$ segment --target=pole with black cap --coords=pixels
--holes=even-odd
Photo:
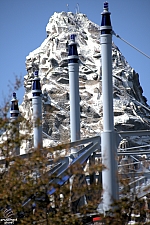
[[[34,143],[34,148],[42,148],[42,93],[41,89],[40,78],[38,76],[38,70],[35,70],[34,75],[33,83],[32,88],[32,100],[33,118],[33,125]]]
[[[103,208],[104,212],[108,211],[112,206],[113,201],[118,200],[118,185],[117,178],[118,174],[117,167],[117,154],[116,133],[114,130],[114,124],[113,101],[113,96],[112,73],[112,29],[110,17],[110,13],[108,9],[108,4],[109,3],[105,2],[102,14],[101,27],[100,26],[101,35],[100,33],[101,52],[102,74],[102,89],[103,111],[103,131],[101,134],[101,142],[102,158],[102,162],[105,167],[102,172],[103,197]]]
[[[15,142],[15,146],[14,151],[15,151],[15,155],[20,155],[19,139],[19,123],[18,119],[19,113],[18,101],[16,95],[16,93],[14,92],[12,97],[11,104],[10,117],[10,121],[12,125],[12,135]]]
[[[70,91],[70,120],[71,138],[71,143],[80,139],[80,106],[79,87],[79,59],[77,49],[77,44],[75,41],[75,34],[72,34],[70,37],[69,49],[68,58],[69,79]],[[77,152],[77,149],[73,148],[71,153],[73,154]]]

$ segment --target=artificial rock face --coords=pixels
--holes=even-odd
[[[24,117],[28,118],[32,116],[31,103],[31,94],[33,74],[32,69],[32,63],[38,63],[40,58],[39,72],[41,81],[43,97],[43,131],[51,137],[51,141],[47,140],[45,134],[44,145],[47,146],[70,141],[70,119],[69,112],[70,108],[69,103],[69,85],[68,62],[67,58],[68,54],[68,46],[70,34],[75,33],[78,47],[78,52],[80,61],[79,74],[80,107],[81,117],[81,138],[84,138],[99,135],[102,130],[102,118],[103,114],[102,110],[103,106],[102,99],[101,59],[100,33],[99,26],[88,20],[87,16],[81,13],[75,14],[68,12],[69,13],[63,12],[59,13],[55,13],[50,19],[46,28],[47,36],[41,46],[29,54],[26,58],[26,64],[27,74],[24,78],[25,93],[23,102],[20,108]],[[146,102],[146,98],[142,95],[143,90],[139,82],[139,76],[129,65],[117,47],[113,42],[112,49],[113,85],[114,109],[114,122],[115,126],[118,131],[127,130],[150,129],[150,109]],[[132,141],[140,144],[141,140],[139,137],[135,137],[128,141],[129,145],[132,145]],[[147,144],[150,138],[145,138],[143,143]]]

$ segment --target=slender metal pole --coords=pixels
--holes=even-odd
[[[11,101],[11,108],[10,113],[11,115],[10,120],[12,124],[13,132],[13,134],[12,134],[14,137],[16,142],[15,151],[15,155],[20,155],[19,137],[19,121],[17,121],[19,114],[18,100],[17,99],[15,91],[13,94],[13,97]]]
[[[40,82],[40,78],[38,76],[38,71],[35,71],[35,76],[33,80],[32,93],[32,99],[33,117],[33,124],[34,142],[34,148],[42,148],[42,95]]]
[[[70,95],[70,120],[71,138],[71,143],[80,139],[80,107],[79,88],[79,59],[77,49],[77,45],[75,41],[75,36],[73,33],[71,36],[71,40],[69,46],[68,62],[69,74]],[[77,151],[77,149],[73,148],[71,153],[76,153]]]
[[[103,131],[101,136],[102,148],[102,162],[105,168],[102,172],[103,195],[103,208],[105,212],[111,209],[111,205],[113,201],[118,199],[118,195],[117,168],[117,163],[116,159],[117,155],[116,138],[116,134],[114,130],[114,121],[113,106],[113,102],[112,69],[112,30],[110,17],[110,13],[108,10],[108,4],[109,3],[105,2],[102,14],[101,29],[100,27],[101,33],[100,38],[101,43],[102,77],[102,86],[103,108]]]

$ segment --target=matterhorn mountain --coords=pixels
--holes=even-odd
[[[59,143],[68,142],[70,141],[70,111],[69,92],[68,55],[68,45],[70,38],[70,34],[75,33],[80,62],[79,71],[80,112],[81,130],[81,139],[94,136],[99,135],[103,128],[103,113],[102,90],[101,67],[101,57],[100,34],[99,26],[90,21],[85,14],[68,12],[63,12],[59,13],[55,13],[50,19],[46,27],[47,36],[41,45],[26,57],[26,66],[27,74],[24,78],[24,82],[25,92],[24,99],[20,107],[20,111],[23,116],[28,119],[32,117],[32,103],[31,105],[32,92],[33,69],[32,67],[33,63],[38,64],[39,62],[39,76],[41,80],[42,91],[43,95],[42,99],[43,105],[43,136],[44,146],[53,146]],[[143,91],[139,81],[139,75],[135,71],[128,63],[117,46],[113,42],[112,49],[113,85],[114,113],[114,124],[117,131],[146,130],[150,129],[150,110],[146,99],[143,95]],[[142,142],[140,137],[136,136],[126,140],[129,147],[134,145],[149,144],[149,137],[145,137]]]

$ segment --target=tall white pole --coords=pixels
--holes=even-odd
[[[108,10],[108,4],[109,3],[105,2],[102,14],[101,29],[100,27],[101,33],[100,37],[101,47],[102,72],[102,88],[103,110],[103,131],[101,135],[102,158],[102,162],[105,167],[102,172],[103,195],[103,208],[105,212],[111,209],[111,205],[114,200],[118,200],[118,183],[117,179],[118,174],[117,169],[117,155],[116,138],[116,134],[114,130],[114,124],[113,101],[113,96],[112,73],[112,30],[110,17],[110,13]]]
[[[18,100],[17,99],[16,94],[14,91],[13,96],[11,102],[11,106],[10,115],[11,113],[10,120],[12,124],[13,132],[12,136],[13,135],[16,142],[15,151],[15,155],[20,155],[19,137],[19,121],[17,121],[19,114]]]
[[[75,36],[73,33],[70,38],[71,38],[69,45],[68,64],[69,72],[69,76],[70,94],[70,121],[71,139],[71,143],[80,139],[80,106],[79,87],[79,59],[77,49],[77,45],[75,41]],[[72,152],[70,153],[76,153],[77,151],[77,149],[73,149],[71,150]]]
[[[34,76],[32,88],[32,99],[33,117],[33,125],[34,143],[34,148],[42,148],[42,94],[40,82],[40,78],[38,76],[38,70],[36,70],[34,74]]]

